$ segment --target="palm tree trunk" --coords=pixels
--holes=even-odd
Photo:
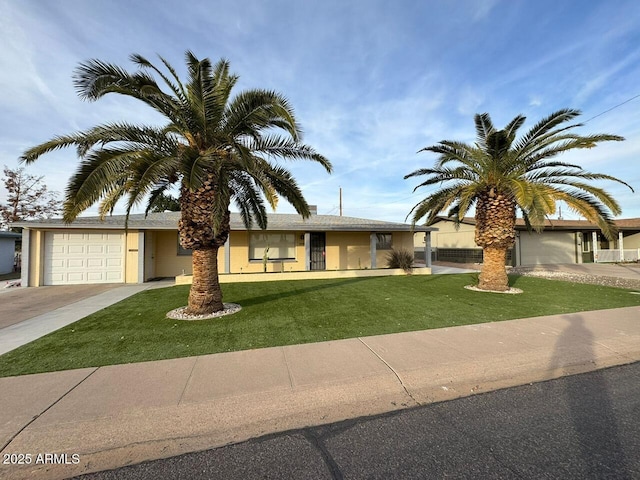
[[[192,253],[193,280],[188,299],[187,314],[196,315],[204,315],[223,310],[222,294],[218,278],[218,254],[219,246],[215,246],[194,249]]]
[[[485,290],[505,291],[509,289],[508,278],[505,267],[506,263],[507,248],[501,248],[487,247],[483,249],[483,266],[479,278],[478,288]]]
[[[200,188],[194,191],[182,186],[180,199],[181,211],[181,218],[178,226],[180,233],[180,239],[182,247],[192,250],[192,258],[193,280],[189,296],[186,314],[204,315],[223,310],[222,294],[218,277],[218,249],[226,243],[230,230],[230,214],[228,210],[222,214],[218,231],[215,231],[213,224],[213,206],[217,193],[214,187],[217,183],[215,176],[210,175]]]
[[[506,271],[506,254],[508,249],[512,247],[515,241],[515,201],[510,196],[502,194],[494,187],[490,187],[479,196],[476,208],[476,221],[475,238],[476,244],[483,248],[483,267],[479,279],[478,288],[485,290],[504,291],[509,290],[508,277]]]

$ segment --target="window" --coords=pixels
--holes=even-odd
[[[388,250],[392,249],[392,233],[376,233],[376,250]]]
[[[180,256],[191,256],[192,254],[192,250],[183,248],[180,242],[180,236],[178,232],[177,239],[177,255]]]
[[[296,238],[295,233],[275,232],[269,233],[250,233],[249,238],[249,260],[263,260],[266,250],[269,260],[291,260],[295,259],[295,254]]]

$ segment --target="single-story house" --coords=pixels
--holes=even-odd
[[[513,249],[509,252],[509,261],[513,266],[543,264],[580,263],[626,261],[637,261],[640,254],[640,218],[624,219],[614,221],[619,229],[618,238],[610,243],[602,234],[597,226],[585,220],[545,220],[544,230],[540,233],[528,231],[523,219],[518,218],[516,222],[516,242]],[[482,262],[482,251],[475,243],[475,218],[466,216],[456,229],[455,222],[446,217],[439,217],[432,226],[438,229],[430,235],[432,256],[434,260],[465,262]],[[423,235],[417,234],[415,238],[416,249],[424,247]]]
[[[17,233],[5,231],[0,231],[0,274],[6,274],[14,271],[16,248],[16,241],[20,239],[21,235]]]
[[[191,252],[180,247],[178,232],[179,211],[131,215],[125,230],[125,215],[108,216],[103,220],[97,217],[81,217],[69,225],[58,219],[52,219],[23,222],[15,225],[23,227],[22,285],[29,286],[92,283],[140,283],[156,278],[174,277],[192,272]],[[242,222],[239,214],[231,213],[231,234],[224,248],[220,248],[218,260],[220,274],[262,272],[266,264],[267,272],[288,272],[292,271],[366,269],[386,267],[386,256],[392,248],[413,250],[413,231],[411,225],[348,217],[312,214],[307,220],[296,214],[269,214],[267,230],[247,230]],[[418,227],[414,230],[429,234],[431,227]]]

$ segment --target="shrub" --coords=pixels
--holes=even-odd
[[[405,249],[400,249],[398,250],[392,249],[387,256],[387,266],[390,268],[399,268],[403,269],[407,273],[411,273],[413,264],[414,258],[412,253]]]

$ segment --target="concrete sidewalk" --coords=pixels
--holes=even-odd
[[[7,378],[0,378],[0,443],[3,454],[31,454],[30,465],[0,465],[1,479],[61,478],[219,446],[270,433],[390,411],[640,360],[640,306],[618,309],[515,320],[494,323],[273,348]],[[66,454],[66,465],[36,462],[45,453]]]

